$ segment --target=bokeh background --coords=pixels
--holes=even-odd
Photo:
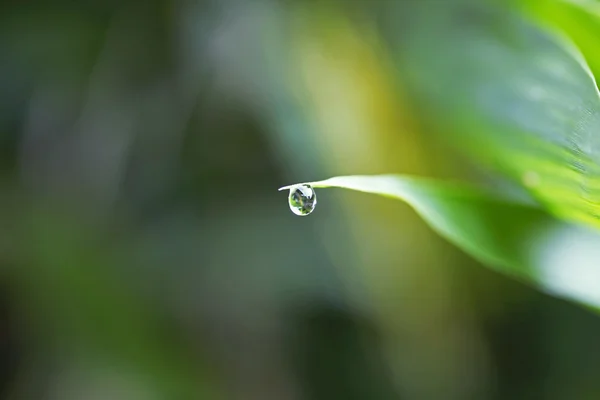
[[[319,204],[312,215],[301,218],[290,213],[281,185],[345,174],[399,173],[467,181],[499,187],[505,184],[447,142],[434,114],[420,98],[423,88],[409,54],[434,65],[453,51],[432,48],[444,32],[439,23],[449,11],[461,7],[455,30],[483,18],[480,11],[508,8],[499,1],[442,0],[354,1],[196,0],[49,1],[34,0],[0,2],[0,398],[13,399],[85,400],[208,399],[272,400],[329,399],[512,399],[597,399],[600,395],[600,318],[582,308],[545,295],[483,267],[438,237],[404,204],[379,197],[333,189],[317,191]],[[508,29],[499,17],[495,29]]]

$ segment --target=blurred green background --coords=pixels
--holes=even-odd
[[[473,182],[512,193],[519,190],[488,170],[478,157],[465,157],[460,148],[468,145],[450,134],[449,120],[480,127],[468,112],[443,116],[439,109],[454,113],[470,87],[480,88],[479,72],[496,64],[498,79],[519,70],[479,33],[488,30],[512,43],[517,2],[486,0],[399,0],[305,1],[247,0],[47,1],[35,0],[0,2],[0,397],[8,399],[174,399],[307,400],[318,399],[537,399],[600,399],[600,318],[583,308],[555,299],[485,268],[434,234],[408,206],[384,198],[335,190],[317,190],[320,204],[309,218],[292,215],[278,186],[346,174],[400,173]],[[464,70],[459,62],[476,53],[489,62]],[[505,110],[504,119],[513,116],[507,99],[495,98],[492,106]],[[480,129],[471,142],[480,147],[487,130]]]

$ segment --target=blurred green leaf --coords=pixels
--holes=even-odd
[[[441,2],[434,11],[421,1],[405,6],[405,22],[388,20],[386,28],[404,79],[418,101],[422,119],[433,129],[448,137],[448,141],[483,164],[491,167],[527,189],[552,212],[563,218],[600,226],[600,99],[593,76],[582,56],[566,36],[524,18],[523,13],[506,2],[492,7],[488,2],[463,1],[460,6],[455,2]]]
[[[541,209],[471,187],[432,181],[426,179],[394,175],[374,176],[345,176],[307,183],[316,188],[337,187],[386,196],[405,201],[438,233],[478,260],[501,272],[524,282],[532,283],[548,293],[573,300],[586,305],[600,307],[600,271],[593,261],[600,259],[600,235],[594,230],[559,220]],[[279,189],[284,190],[296,185],[290,185]]]
[[[569,0],[528,0],[523,2],[525,12],[543,24],[559,29],[567,35],[577,46],[583,54],[595,77],[600,76],[600,54],[598,51],[598,43],[600,43],[600,3]]]

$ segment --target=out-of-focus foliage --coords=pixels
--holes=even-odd
[[[277,189],[282,184],[340,175],[399,173],[464,181],[492,187],[504,197],[545,206],[556,216],[596,226],[597,193],[597,92],[585,62],[596,73],[597,13],[588,4],[533,0],[277,1],[267,0],[31,1],[0,2],[0,397],[12,399],[317,399],[596,399],[600,395],[598,340],[600,321],[595,314],[543,294],[482,266],[444,241],[403,204],[347,191],[319,191],[319,206],[308,218],[293,217]],[[488,220],[470,218],[482,203],[459,202],[462,238],[482,247],[468,249],[476,256],[510,243],[529,254],[538,247],[545,289],[566,296],[576,293],[596,304],[597,250],[585,227],[556,231],[516,213],[490,212]],[[541,234],[518,240],[536,228]]]
[[[509,7],[490,6],[483,2],[457,6],[449,2],[432,12],[426,2],[419,2],[410,11],[411,20],[404,24],[389,23],[389,36],[396,35],[402,38],[392,42],[393,53],[406,69],[410,85],[421,99],[419,106],[423,116],[431,114],[430,123],[456,143],[457,147],[505,174],[517,183],[525,186],[540,201],[559,215],[598,226],[600,175],[600,138],[595,134],[600,128],[600,97],[591,72],[576,48],[561,37],[536,25]]]
[[[600,4],[596,1],[561,0],[527,0],[520,2],[516,2],[516,5],[521,5],[527,16],[536,20],[543,26],[556,29],[575,43],[577,47],[582,53],[587,63],[596,77],[600,72],[600,56],[597,50],[597,40],[600,35]]]

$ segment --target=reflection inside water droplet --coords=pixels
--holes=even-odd
[[[309,185],[304,184],[291,187],[288,200],[291,211],[295,214],[301,216],[305,216],[313,212],[314,208],[316,207],[317,201],[316,194],[313,188]]]

